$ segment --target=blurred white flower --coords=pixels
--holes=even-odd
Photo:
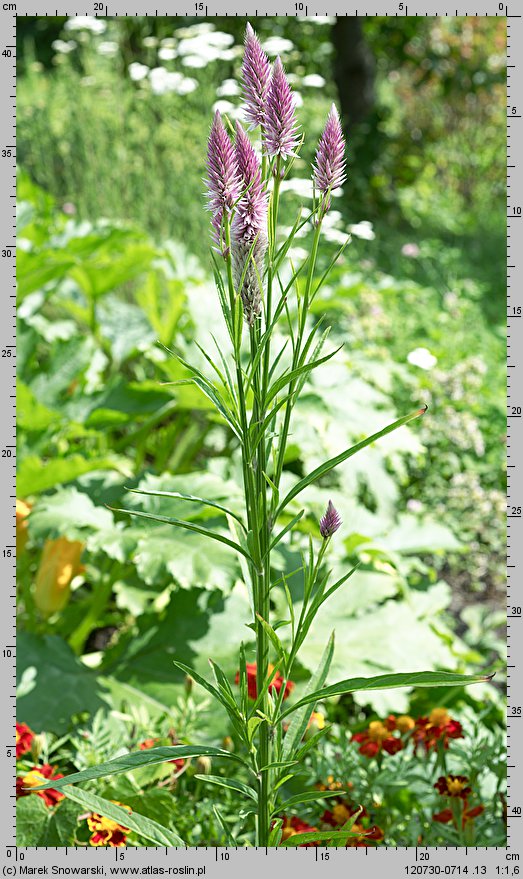
[[[77,44],[74,40],[64,41],[60,39],[52,41],[52,47],[55,52],[62,54],[68,54],[76,48]]]
[[[305,76],[302,80],[302,85],[307,87],[318,88],[322,88],[326,84],[326,80],[322,76],[318,74],[310,74]]]
[[[407,243],[402,246],[401,251],[402,255],[411,258],[417,258],[420,254],[420,250],[419,246],[415,243]]]
[[[165,48],[172,48],[170,49],[176,48],[177,44],[177,41],[173,38],[163,38],[161,41],[161,46]]]
[[[345,244],[347,242],[348,236],[347,234],[340,230],[332,227],[328,227],[322,228],[322,233],[325,240],[341,245]]]
[[[103,56],[112,57],[118,53],[118,44],[113,41],[104,41],[99,44],[97,49],[98,53]]]
[[[311,22],[317,24],[321,25],[334,24],[337,19],[333,16],[324,15],[326,16],[304,16],[302,20]]]
[[[189,94],[197,88],[198,83],[193,79],[188,78],[178,72],[172,72],[168,71],[163,67],[152,68],[149,74],[149,78],[152,92],[157,95],[173,92],[182,95]]]
[[[131,80],[137,82],[142,80],[148,75],[149,71],[149,67],[145,65],[138,62],[133,62],[129,65],[128,69]]]
[[[325,216],[322,223],[322,228],[328,227],[332,228],[339,224],[342,219],[342,215],[340,211],[334,210],[329,210]]]
[[[272,36],[263,42],[263,48],[268,55],[280,55],[293,50],[294,44],[288,39],[278,36]]]
[[[143,40],[143,46],[146,48],[156,48],[158,45],[158,38],[154,36],[146,36]]]
[[[213,24],[208,22],[203,22],[179,29],[174,32],[180,38],[188,38],[202,34],[206,34],[211,32],[215,29]]]
[[[294,90],[293,95],[293,96],[295,108],[299,108],[303,106],[303,99],[302,95],[298,92]]]
[[[213,46],[217,48],[226,48],[231,46],[234,42],[234,37],[230,34],[224,32],[216,31],[212,31],[214,32],[209,32],[206,38],[207,45]]]
[[[409,512],[416,513],[421,513],[423,510],[423,504],[419,500],[415,499],[409,499],[406,506]]]
[[[297,247],[298,246],[292,247],[292,245],[288,252],[288,257],[293,261],[295,265],[304,261],[309,255],[308,251],[305,248]]]
[[[158,51],[158,57],[160,60],[167,61],[174,60],[177,56],[177,51],[173,48],[166,47],[162,46]]]
[[[239,107],[231,102],[224,99],[220,99],[213,104],[212,109],[213,114],[217,111],[222,115],[226,115],[233,120],[242,119],[244,115],[243,107]]]
[[[232,79],[225,79],[221,84],[216,91],[217,96],[221,98],[222,97],[236,96],[236,95],[240,94],[240,87],[236,80]]]
[[[87,30],[95,34],[101,34],[105,32],[107,26],[105,21],[91,16],[76,16],[67,20],[64,26],[65,30]]]
[[[286,191],[291,192],[305,199],[311,199],[313,195],[313,190],[312,179],[296,177],[282,181],[280,188],[282,192]],[[330,193],[333,198],[338,197],[343,193],[342,187]]]
[[[437,362],[437,358],[426,348],[421,347],[415,349],[408,354],[407,360],[410,364],[425,370],[429,370],[435,366]]]
[[[375,239],[375,234],[372,225],[369,221],[360,221],[359,223],[350,225],[348,228],[352,235],[362,239],[371,241]]]

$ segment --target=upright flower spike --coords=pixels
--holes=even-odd
[[[342,523],[341,517],[340,517],[331,500],[329,500],[325,514],[320,520],[320,533],[323,538],[326,539],[330,537],[338,530]]]
[[[276,57],[274,64],[272,76],[267,96],[267,105],[265,123],[265,143],[267,154],[271,157],[280,155],[284,160],[292,155],[298,144],[299,140],[297,134],[298,125],[295,113],[295,101],[280,58]]]
[[[222,230],[224,215],[230,212],[240,194],[240,180],[235,151],[223,123],[220,113],[216,111],[208,140],[207,163],[207,176],[206,180],[208,196],[208,207],[212,214],[213,239],[223,249]]]
[[[346,178],[345,143],[337,108],[332,104],[324,129],[318,144],[313,171],[315,187],[327,198],[323,208],[324,213],[330,208],[330,193],[341,186]]]
[[[271,70],[270,63],[251,25],[247,22],[245,38],[245,50],[242,68],[242,80],[243,94],[246,105],[246,116],[251,128],[264,125],[267,95],[271,79]]]
[[[263,188],[259,160],[244,129],[237,122],[235,148],[237,164],[241,180],[240,191],[243,193],[238,203],[232,226],[233,264],[236,285],[241,285],[241,294],[246,321],[252,326],[261,311],[261,279],[263,275],[263,262],[267,246],[267,197]],[[248,259],[250,264],[245,267]]]

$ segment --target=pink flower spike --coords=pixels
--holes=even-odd
[[[216,110],[208,141],[207,164],[207,171],[208,175],[206,179],[209,209],[212,213],[213,237],[217,244],[221,244],[221,230],[225,213],[229,213],[240,194],[240,178],[235,151],[223,123],[220,113]]]
[[[274,64],[272,76],[267,96],[267,105],[265,121],[265,142],[267,153],[270,157],[279,155],[285,160],[293,153],[299,142],[297,135],[298,124],[295,113],[295,101],[280,58],[276,57]]]
[[[316,153],[315,163],[313,167],[315,187],[324,195],[340,187],[346,179],[345,143],[337,108],[332,104],[324,129],[319,141]],[[327,210],[331,199],[324,209]]]
[[[251,25],[247,22],[245,38],[245,50],[242,68],[242,82],[244,99],[247,106],[246,115],[251,128],[264,125],[267,95],[271,78],[271,72],[270,63]]]
[[[267,243],[267,196],[263,188],[260,164],[255,151],[251,144],[248,136],[241,125],[237,122],[235,148],[238,167],[241,178],[241,197],[238,203],[232,226],[233,256],[233,266],[236,284],[239,285],[243,278],[242,286],[240,291],[244,309],[245,318],[251,327],[261,312],[261,279],[263,275],[263,266]],[[249,264],[246,269],[246,262],[249,258]]]
[[[341,517],[340,517],[331,500],[329,500],[325,514],[320,520],[320,533],[323,538],[326,539],[330,537],[338,530],[342,523]]]

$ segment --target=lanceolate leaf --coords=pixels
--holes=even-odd
[[[210,530],[194,523],[179,519],[152,514],[141,511],[116,508],[111,508],[113,512],[117,512],[146,519],[176,526],[205,536],[218,541],[227,545],[238,552],[252,562],[251,555],[238,544],[221,534]]]
[[[285,736],[283,747],[283,758],[286,759],[293,756],[302,739],[314,707],[312,703],[308,702],[296,711]],[[317,669],[310,679],[306,690],[305,697],[319,690],[324,684],[327,677],[332,660],[334,649],[334,632],[330,638]]]
[[[61,789],[65,786],[95,779],[131,771],[148,766],[170,761],[175,759],[195,757],[203,755],[214,757],[224,757],[239,760],[235,755],[223,749],[207,746],[176,745],[154,748],[145,751],[133,752],[64,777],[33,788],[33,790],[42,790],[50,788]]]
[[[254,789],[242,782],[230,778],[208,775],[197,775],[194,777],[203,781],[226,788],[233,790],[238,793],[241,793],[248,797],[255,802],[257,802],[257,794]]]
[[[384,428],[380,431],[370,436],[321,465],[301,480],[294,486],[281,503],[275,514],[275,519],[297,495],[309,485],[328,473],[337,466],[355,454],[374,442],[425,413],[426,406],[396,421]]]
[[[493,675],[463,675],[449,672],[425,671],[427,672],[393,673],[366,678],[362,677],[348,679],[318,690],[305,696],[281,714],[280,720],[304,705],[324,699],[357,691],[423,686],[428,687],[455,686],[463,686],[490,680]]]
[[[354,836],[362,837],[362,833],[355,833],[348,831],[336,831],[317,831],[294,834],[280,843],[280,847],[295,847],[300,846],[306,843],[334,840],[346,840]]]
[[[305,802],[309,802],[336,796],[339,796],[340,791],[330,791],[311,790],[298,794],[281,803],[278,807],[277,812],[286,812],[290,809]]]
[[[135,831],[157,846],[181,847],[185,846],[185,842],[175,832],[164,827],[152,820],[135,812],[128,813],[126,809],[82,789],[69,785],[63,791],[64,795],[88,810],[110,819],[131,830]]]
[[[174,491],[161,491],[138,489],[128,489],[133,493],[158,497],[164,497],[185,500],[189,502],[199,503],[217,509],[234,518],[244,527],[240,517],[226,507],[215,501]]]

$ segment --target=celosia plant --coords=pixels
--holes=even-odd
[[[177,493],[170,496],[217,509],[228,520],[228,533],[188,521],[132,511],[137,515],[202,534],[231,548],[242,560],[249,590],[256,645],[255,662],[247,662],[247,649],[240,643],[235,690],[223,670],[211,660],[213,682],[182,663],[174,663],[223,706],[243,750],[233,751],[202,745],[151,746],[52,783],[77,801],[89,806],[88,794],[68,785],[145,765],[206,755],[225,759],[239,775],[201,775],[204,783],[222,785],[244,799],[256,817],[255,842],[259,845],[306,845],[329,841],[339,844],[365,844],[365,834],[377,838],[381,831],[361,825],[362,808],[337,810],[346,820],[315,829],[290,813],[302,801],[311,800],[311,788],[286,800],[284,783],[300,774],[303,758],[325,731],[325,727],[304,738],[318,701],[355,691],[408,686],[439,686],[471,683],[482,678],[442,672],[401,673],[346,679],[326,686],[334,649],[333,635],[306,689],[297,696],[292,679],[300,649],[322,604],[336,591],[346,586],[355,568],[331,584],[325,561],[331,541],[343,523],[330,499],[317,528],[318,542],[311,538],[301,567],[302,603],[297,616],[287,588],[288,619],[275,621],[271,610],[272,554],[307,512],[303,509],[294,516],[289,506],[303,491],[372,443],[424,414],[423,406],[331,458],[287,488],[282,479],[293,410],[309,375],[336,355],[335,350],[324,353],[327,337],[310,309],[329,273],[316,271],[323,221],[330,208],[332,193],[346,181],[345,142],[337,109],[333,104],[318,144],[311,173],[313,201],[305,216],[298,216],[290,234],[281,240],[278,229],[281,187],[303,142],[293,94],[280,59],[270,64],[251,26],[247,26],[242,76],[247,128],[255,133],[255,142],[239,123],[235,129],[216,112],[208,139],[206,184],[216,288],[231,348],[219,351],[216,363],[204,345],[200,348],[210,369],[207,374],[179,358],[235,436],[243,472],[244,506],[243,516],[213,501]],[[368,756],[402,747],[401,734],[379,722],[355,738]],[[287,258],[294,236],[308,223],[312,236],[308,257],[297,268]],[[120,807],[97,798],[95,813],[127,826],[130,819]],[[437,725],[415,733],[424,744],[444,734]],[[338,791],[313,789],[316,799],[336,796]],[[169,496],[168,492],[142,491],[146,494]]]

